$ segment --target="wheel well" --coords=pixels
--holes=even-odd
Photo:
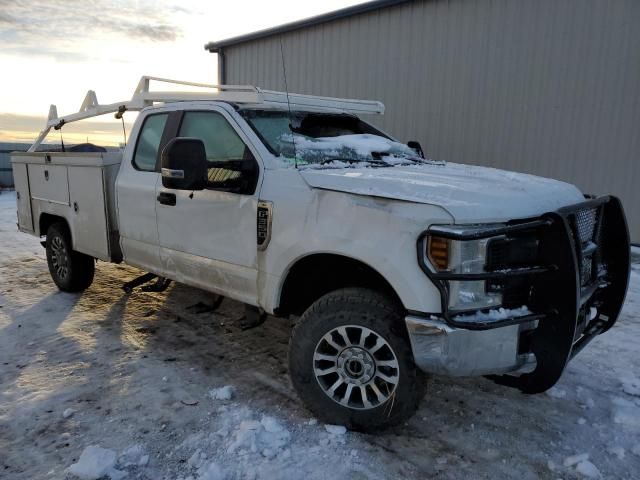
[[[45,236],[50,226],[56,223],[64,223],[69,231],[67,220],[63,217],[54,215],[46,213],[40,214],[39,223],[39,230],[40,236]]]
[[[402,306],[400,299],[391,285],[379,272],[361,261],[335,254],[313,254],[298,260],[289,271],[282,288],[279,305],[275,312],[279,315],[300,315],[316,300],[327,293],[341,288],[354,287],[368,288],[385,294]]]

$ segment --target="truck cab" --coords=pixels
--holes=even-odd
[[[458,376],[488,375],[497,382],[530,393],[543,392],[558,381],[566,365],[584,346],[615,323],[625,297],[629,273],[629,238],[622,206],[615,197],[589,197],[564,182],[498,170],[429,160],[415,143],[406,146],[359,116],[385,110],[379,102],[323,98],[257,90],[224,96],[224,89],[210,98],[179,97],[176,101],[149,102],[148,83],[141,82],[132,101],[140,111],[125,149],[119,154],[56,154],[32,151],[14,156],[20,230],[45,237],[51,275],[62,290],[77,291],[89,287],[94,274],[94,259],[130,264],[156,276],[191,285],[241,302],[263,314],[297,318],[290,345],[289,368],[292,382],[307,406],[322,419],[362,430],[375,430],[402,421],[412,414],[423,395],[424,373]],[[124,111],[121,106],[99,106],[89,95],[85,112]],[[61,125],[56,113],[47,122],[49,128]]]

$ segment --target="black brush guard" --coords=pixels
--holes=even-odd
[[[625,298],[630,275],[630,240],[624,212],[620,200],[612,196],[603,196],[561,209],[534,219],[513,221],[490,230],[482,229],[460,233],[435,226],[422,234],[418,242],[418,257],[421,267],[441,292],[442,316],[452,327],[471,329],[491,329],[516,324],[530,324],[537,320],[537,327],[522,334],[519,340],[519,351],[523,353],[532,352],[536,357],[536,370],[518,377],[506,375],[490,377],[496,382],[517,388],[527,393],[538,393],[546,390],[557,382],[568,362],[596,336],[610,329],[617,320]],[[536,262],[492,270],[490,264],[486,272],[473,274],[435,273],[426,263],[424,256],[426,237],[430,234],[455,240],[473,240],[496,237],[515,242],[536,239]],[[516,293],[512,306],[507,297],[504,306],[514,308],[527,304],[532,314],[486,323],[464,322],[458,312],[449,310],[449,280],[462,281],[485,280],[500,291]]]

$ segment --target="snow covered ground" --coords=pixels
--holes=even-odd
[[[375,437],[317,423],[299,403],[287,379],[286,352],[290,322],[273,318],[257,329],[241,331],[238,321],[243,315],[239,304],[225,300],[217,313],[206,311],[213,298],[201,291],[177,284],[163,294],[137,292],[125,296],[120,284],[140,273],[132,268],[99,263],[94,285],[82,295],[57,292],[48,274],[43,250],[35,238],[15,232],[15,194],[3,192],[0,196],[0,459],[0,478],[10,480],[97,478],[212,480],[268,479],[501,478],[638,478],[640,461],[640,265],[635,266],[624,314],[614,330],[598,338],[571,363],[560,383],[546,395],[526,396],[481,378],[469,379],[432,378],[420,410],[406,425]]]

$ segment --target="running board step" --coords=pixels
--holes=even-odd
[[[141,290],[147,292],[162,292],[166,290],[171,283],[171,280],[164,277],[158,276],[152,273],[146,273],[124,284],[121,288],[127,293],[131,293],[136,288],[142,286]],[[156,279],[156,283],[149,285],[144,285],[155,279]]]

